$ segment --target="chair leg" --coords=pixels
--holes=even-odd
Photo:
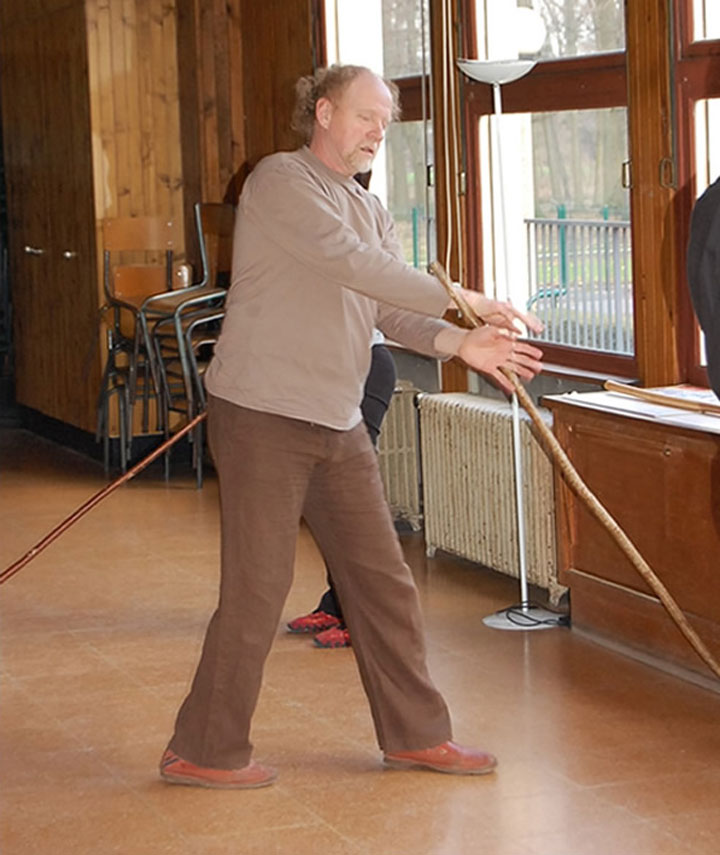
[[[124,475],[127,470],[128,459],[127,452],[126,417],[127,397],[127,388],[123,383],[117,390],[118,407],[119,437],[120,461],[121,471]]]
[[[193,459],[196,476],[196,487],[201,490],[203,483],[203,462],[204,440],[203,424],[201,421],[196,427],[194,431],[193,444]]]

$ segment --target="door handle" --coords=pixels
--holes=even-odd
[[[45,254],[45,250],[42,248],[34,247],[29,245],[25,245],[24,249],[25,253],[30,255],[41,256]]]
[[[77,257],[78,253],[76,251],[66,250],[62,252],[62,254],[65,259],[71,259]]]
[[[626,160],[622,162],[621,184],[623,189],[632,189],[632,167],[631,160]]]

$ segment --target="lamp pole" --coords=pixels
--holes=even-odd
[[[457,64],[461,71],[473,80],[492,85],[494,111],[493,134],[495,149],[493,164],[497,164],[496,182],[502,237],[502,251],[496,254],[496,277],[504,287],[504,294],[508,293],[509,251],[508,247],[503,165],[500,126],[502,111],[501,85],[523,78],[536,64],[536,60],[519,60],[490,61],[458,59]],[[532,629],[549,628],[557,625],[556,615],[530,604],[528,597],[527,564],[523,479],[522,447],[520,428],[520,410],[517,395],[513,391],[512,404],[513,460],[520,588],[520,604],[487,617],[483,622],[497,629]]]

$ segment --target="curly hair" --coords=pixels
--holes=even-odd
[[[295,85],[296,100],[291,123],[291,128],[301,134],[307,143],[311,140],[314,129],[316,105],[321,98],[331,98],[340,96],[349,85],[359,76],[366,73],[375,74],[365,66],[335,64],[325,68],[318,69],[315,74],[301,77]],[[394,82],[379,77],[387,87],[392,97],[392,119],[396,120],[400,117],[399,90]]]

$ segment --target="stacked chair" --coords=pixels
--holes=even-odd
[[[103,250],[103,284],[106,302],[101,311],[107,327],[107,360],[98,404],[97,437],[104,440],[104,459],[106,471],[109,467],[109,403],[114,395],[118,403],[121,466],[124,471],[131,458],[134,433],[134,408],[139,397],[143,400],[142,431],[147,434],[149,428],[150,400],[156,403],[156,428],[162,430],[159,402],[160,377],[154,354],[150,331],[143,309],[145,302],[154,295],[172,290],[175,253],[179,242],[179,229],[174,222],[162,217],[145,216],[108,218],[102,222]]]
[[[234,218],[234,206],[222,203],[196,203],[195,218],[202,263],[202,280],[183,301],[179,301],[171,312],[162,317],[157,316],[158,307],[165,304],[166,300],[158,300],[152,308],[157,318],[153,326],[153,341],[163,393],[164,423],[170,425],[171,413],[179,413],[185,421],[189,421],[205,409],[206,400],[203,382],[204,371],[209,363],[224,315],[224,299],[230,283]],[[203,429],[200,423],[192,434],[193,462],[198,486],[202,486],[203,448]]]
[[[97,438],[104,440],[105,469],[109,468],[108,425],[109,402],[113,396],[117,399],[120,427],[120,461],[123,472],[132,457],[134,406],[141,396],[143,403],[142,432],[149,429],[150,400],[154,402],[156,427],[166,438],[171,434],[171,413],[180,413],[183,420],[189,420],[204,409],[205,399],[202,376],[217,336],[224,312],[224,299],[229,285],[234,211],[230,204],[199,203],[194,207],[202,260],[202,280],[189,287],[172,290],[174,257],[179,238],[174,223],[158,217],[111,218],[103,221],[105,306],[103,310],[108,324],[108,352],[104,378],[98,404]],[[193,434],[193,461],[199,487],[202,482],[202,430],[199,426]],[[165,455],[165,475],[169,477],[170,453]]]

